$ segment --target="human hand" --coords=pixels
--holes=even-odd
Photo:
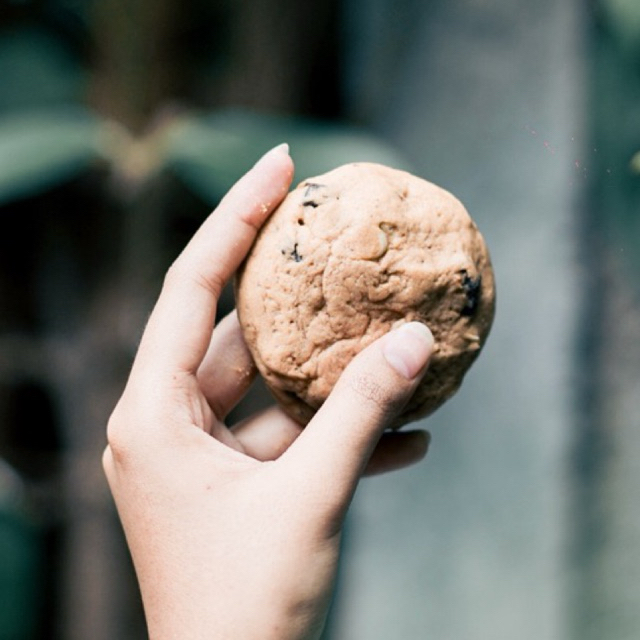
[[[245,257],[261,224],[287,193],[294,168],[285,146],[270,151],[235,185],[171,267],[145,331],[126,388],[111,417],[104,466],[130,548],[142,594],[150,637],[154,640],[229,639],[254,640],[316,638],[321,632],[334,584],[342,521],[363,471],[384,471],[415,462],[426,454],[427,438],[423,432],[382,433],[417,386],[430,356],[434,339],[425,327],[411,323],[393,331],[363,350],[349,365],[323,407],[304,430],[275,407],[228,429],[222,421],[247,390],[255,371],[234,313],[227,317],[213,331],[217,301],[223,287]]]

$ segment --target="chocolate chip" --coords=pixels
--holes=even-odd
[[[479,275],[475,278],[471,277],[465,269],[460,272],[462,275],[462,288],[466,296],[466,301],[465,305],[461,311],[461,315],[467,317],[473,316],[478,306],[481,293],[481,276]]]
[[[298,243],[295,243],[293,249],[290,253],[290,257],[296,262],[301,262],[303,258],[298,252]]]
[[[312,193],[318,189],[323,188],[326,186],[318,183],[312,183],[308,182],[303,186],[305,186],[305,190],[303,195],[304,199],[310,197],[311,193]]]
[[[318,207],[321,203],[313,198],[313,193],[320,189],[325,188],[325,185],[314,183],[305,183],[305,189],[303,193],[303,200],[302,202],[303,206],[308,206],[314,208]]]

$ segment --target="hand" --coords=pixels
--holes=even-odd
[[[316,638],[321,632],[334,583],[342,522],[358,481],[368,463],[370,472],[387,470],[415,462],[426,454],[427,438],[421,431],[381,434],[412,393],[426,367],[434,342],[427,328],[413,323],[391,332],[362,351],[346,369],[328,400],[304,430],[275,407],[230,429],[222,421],[246,391],[255,372],[234,313],[213,330],[217,301],[222,288],[245,257],[261,224],[287,193],[294,169],[285,145],[269,152],[232,189],[169,270],[160,296],[146,328],[127,386],[110,419],[104,465],[129,544],[140,585],[150,636],[154,640],[228,639],[253,640]]]

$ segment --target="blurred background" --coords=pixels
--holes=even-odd
[[[434,436],[428,459],[418,467],[362,482],[348,520],[340,578],[325,640],[485,640],[626,640],[640,637],[640,173],[640,2],[634,0],[171,0],[0,0],[0,596],[0,640],[126,640],[146,637],[139,598],[123,536],[100,468],[106,420],[122,388],[144,322],[168,265],[227,188],[266,150],[283,140],[290,143],[298,180],[352,160],[373,160],[410,170],[451,190],[467,205],[491,248],[498,285],[498,314],[489,343],[456,397],[424,423]],[[265,401],[259,386],[240,413]],[[227,291],[222,312],[234,305]]]

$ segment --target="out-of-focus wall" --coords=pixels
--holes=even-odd
[[[577,263],[578,228],[575,210],[586,184],[583,166],[589,165],[589,149],[585,148],[585,74],[583,4],[573,0],[530,2],[526,0],[435,0],[431,2],[354,0],[348,2],[349,110],[406,152],[416,172],[451,190],[466,204],[491,247],[497,281],[498,301],[495,325],[486,347],[456,397],[422,425],[433,433],[429,458],[416,468],[361,484],[350,518],[340,596],[335,610],[331,638],[474,640],[558,640],[568,638],[570,584],[568,558],[570,450],[574,425],[573,351],[581,289]]]

